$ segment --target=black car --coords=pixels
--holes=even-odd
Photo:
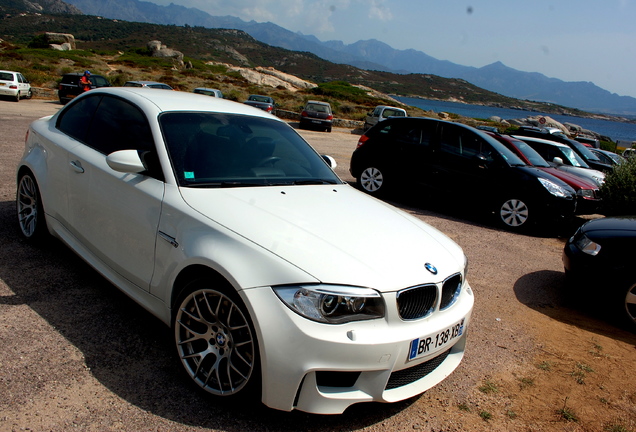
[[[65,104],[75,97],[82,93],[84,91],[80,83],[80,79],[83,75],[83,73],[67,73],[69,74],[64,74],[58,88],[58,95],[60,103]],[[103,76],[95,74],[91,74],[89,78],[91,82],[91,88],[112,87],[111,83]]]
[[[330,104],[326,102],[309,100],[306,104],[301,114],[299,122],[299,127],[301,128],[317,129],[324,130],[328,132],[332,131],[333,116]]]
[[[567,145],[573,149],[591,168],[604,172],[609,172],[613,170],[613,166],[602,162],[590,149],[580,142],[569,138],[564,133],[551,133],[543,129],[532,127],[520,127],[518,130],[514,131],[514,135],[519,135],[545,139],[562,143]]]
[[[263,110],[270,113],[274,113],[275,104],[274,99],[268,96],[256,95],[250,95],[246,101],[243,103]]]
[[[563,220],[571,218],[575,210],[575,191],[561,180],[536,168],[527,165],[509,149],[486,133],[466,125],[427,118],[390,118],[378,124],[362,135],[351,159],[350,172],[363,190],[372,195],[381,195],[397,188],[412,189],[425,196],[439,195],[457,202],[466,203],[466,209],[479,208],[495,214],[499,222],[509,229],[520,230],[549,219]]]
[[[611,217],[591,220],[582,225],[568,241],[565,246],[563,253],[563,262],[565,271],[569,284],[576,289],[577,296],[583,296],[586,292],[590,301],[594,302],[609,301],[610,313],[616,313],[632,330],[636,330],[636,275],[633,264],[633,255],[636,248],[636,216],[629,217]]]

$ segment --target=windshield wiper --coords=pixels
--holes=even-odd
[[[311,185],[330,184],[337,184],[337,182],[333,180],[317,179],[308,179],[304,180],[297,180],[292,183],[295,185]]]

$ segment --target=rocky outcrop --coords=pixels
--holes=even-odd
[[[253,84],[267,86],[275,88],[283,88],[290,91],[296,91],[318,87],[315,83],[303,80],[295,76],[281,72],[273,68],[258,67],[254,69],[235,66],[229,64],[208,62],[208,64],[222,65],[227,67],[228,71],[234,71],[239,73],[244,79]]]
[[[69,34],[48,32],[43,35],[44,39],[50,48],[63,51],[73,50],[76,49],[76,44],[74,36],[71,34]]]
[[[184,56],[182,52],[169,48],[161,43],[161,41],[155,40],[148,42],[147,46],[150,51],[152,56],[155,57],[168,58],[172,59],[175,64],[178,68],[183,68],[184,66],[183,58]]]
[[[22,0],[24,9],[28,12],[43,13],[66,14],[82,15],[81,10],[76,7],[61,0]]]

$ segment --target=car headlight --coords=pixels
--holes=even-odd
[[[596,197],[595,190],[591,189],[581,189],[577,190],[577,196],[580,196],[581,198],[588,199],[595,199]]]
[[[592,241],[588,237],[583,234],[578,239],[574,241],[574,244],[583,252],[592,256],[596,256],[601,250],[601,245]]]
[[[274,291],[281,300],[296,313],[311,320],[332,324],[339,324],[354,321],[374,319],[384,317],[385,311],[383,299],[377,291],[365,288],[330,285],[307,285],[305,286],[291,286],[273,287]]]
[[[549,180],[544,178],[538,178],[539,182],[553,195],[562,198],[567,198],[571,196],[571,194],[568,190]]]

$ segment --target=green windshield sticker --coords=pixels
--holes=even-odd
[[[193,179],[195,178],[194,173],[195,172],[191,172],[187,171],[189,172],[184,172],[184,175],[185,179]]]

